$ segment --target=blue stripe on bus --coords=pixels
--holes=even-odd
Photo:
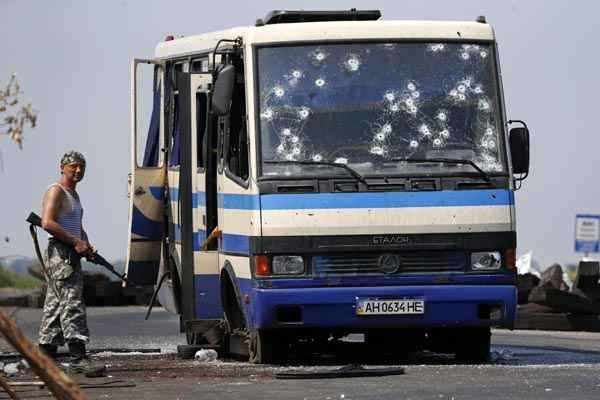
[[[149,189],[152,196],[157,200],[162,200],[164,195],[164,187],[162,186],[150,186]]]
[[[260,210],[260,199],[258,195],[235,194],[219,193],[218,198],[218,203],[220,208],[229,209],[254,210]]]
[[[193,251],[200,251],[202,244],[206,238],[206,230],[200,230],[193,232],[193,239],[192,237],[193,245]],[[180,243],[182,238],[181,235],[181,229],[179,224],[173,224],[173,229],[174,237],[175,241]]]
[[[219,248],[221,251],[228,252],[245,254],[249,254],[249,243],[250,239],[249,236],[237,234],[222,233],[219,242]],[[200,230],[193,232],[193,252],[201,251],[202,244],[206,239],[207,235],[205,230]],[[181,229],[179,224],[173,224],[174,237],[175,241],[181,243]]]
[[[454,191],[400,192],[389,192],[367,193],[363,192],[351,193],[288,194],[284,195],[279,194],[261,195],[261,205],[263,210],[315,209],[371,208],[437,207],[476,206],[494,206],[514,204],[514,199],[510,190],[458,190]]]
[[[178,188],[174,187],[169,187],[169,198],[171,202],[177,202],[179,197],[179,192]]]
[[[194,192],[192,196],[192,203],[194,204],[194,208],[203,207],[207,206],[206,205],[206,199],[205,192]]]
[[[463,190],[408,192],[387,192],[367,193],[363,192],[347,193],[278,194],[259,195],[253,194],[233,194],[219,193],[218,198],[218,207],[224,209],[257,210],[261,209],[266,210],[366,208],[394,208],[417,207],[445,207],[468,206],[497,206],[514,204],[514,194],[511,190],[501,189],[494,189],[490,190]],[[205,206],[205,192],[195,192],[193,201],[194,207]],[[171,187],[170,191],[172,201],[177,201],[177,189]]]
[[[146,239],[157,240],[161,240],[161,231],[162,225],[161,221],[155,221],[145,216],[137,207],[133,206],[131,232],[142,237]]]
[[[196,193],[192,193],[192,206],[193,208],[197,208],[200,206],[205,206],[205,197],[204,192],[194,192]],[[179,192],[178,188],[172,187],[169,188],[169,193],[170,201],[173,202],[178,202],[179,200]]]
[[[222,233],[219,242],[219,249],[224,252],[240,253],[245,254],[249,254],[250,251],[249,236],[236,234],[232,234]]]

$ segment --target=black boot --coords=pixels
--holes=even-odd
[[[79,362],[86,359],[86,354],[85,343],[80,340],[71,340],[68,342],[68,346],[71,357],[71,362],[76,363],[74,362]]]
[[[85,342],[78,340],[72,340],[68,342],[69,351],[71,356],[70,361],[69,372],[74,374],[79,373],[85,373],[87,370],[90,364],[89,360],[86,356]]]
[[[42,350],[45,354],[54,359],[56,359],[58,354],[58,347],[57,345],[47,344],[38,344],[40,350]]]

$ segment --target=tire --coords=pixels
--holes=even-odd
[[[203,346],[197,345],[178,345],[177,348],[178,357],[182,359],[193,359],[197,351],[203,348]]]
[[[269,364],[282,362],[285,358],[285,347],[280,337],[273,333],[260,330],[255,330],[250,332],[250,338],[248,346],[249,362],[256,364]]]
[[[208,343],[200,333],[196,332],[186,332],[186,340],[188,345],[201,345],[206,344]]]
[[[179,358],[184,359],[193,359],[197,351],[206,348],[207,342],[201,334],[197,332],[186,331],[186,337],[187,345],[177,345],[177,351]]]
[[[483,328],[470,328],[461,333],[457,340],[456,359],[462,362],[469,363],[484,363],[488,361],[491,343],[491,330],[488,326]]]

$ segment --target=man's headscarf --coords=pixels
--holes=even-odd
[[[68,152],[64,154],[61,160],[60,165],[62,166],[73,163],[79,163],[83,165],[84,166],[86,165],[86,161],[84,156],[79,152],[75,151],[68,151]]]

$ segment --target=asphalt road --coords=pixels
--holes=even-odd
[[[86,393],[93,399],[113,398],[175,399],[307,399],[341,400],[358,399],[503,399],[512,398],[535,399],[600,399],[600,333],[581,333],[495,330],[492,337],[492,361],[482,365],[458,365],[451,356],[422,353],[404,362],[405,375],[394,376],[327,379],[285,380],[275,379],[276,372],[323,372],[339,368],[335,361],[321,364],[283,366],[257,366],[237,361],[221,360],[211,363],[177,360],[173,355],[168,359],[139,359],[128,363],[109,358],[104,359],[112,365],[111,379],[121,379],[136,387],[86,389]],[[89,308],[89,323],[93,336],[89,347],[97,349],[115,347],[138,348],[159,348],[164,352],[174,351],[177,344],[185,343],[185,337],[178,332],[178,318],[157,308],[148,322],[143,320],[145,309],[141,307]],[[27,335],[35,341],[40,310],[22,309],[17,314],[18,323]],[[47,393],[36,389],[23,394],[22,398],[48,398]],[[375,369],[392,367],[366,364],[366,368]],[[96,355],[95,361],[104,360]]]
[[[91,335],[89,349],[116,348],[129,348],[133,349],[146,348],[157,348],[164,352],[175,352],[178,344],[186,344],[185,334],[179,334],[179,317],[170,313],[159,307],[154,308],[149,320],[144,320],[147,307],[139,306],[132,306],[128,307],[88,307],[88,323]],[[17,310],[15,317],[18,325],[30,340],[36,341],[39,324],[42,314],[41,309],[23,308]]]

